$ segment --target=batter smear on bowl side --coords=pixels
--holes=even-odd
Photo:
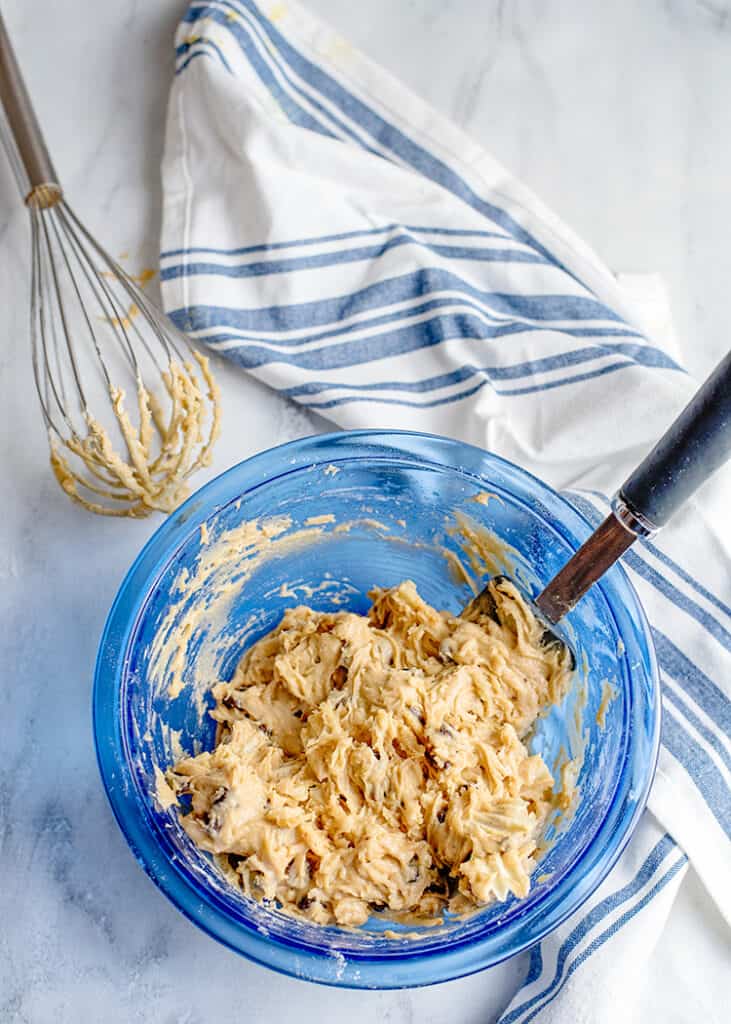
[[[176,797],[190,799],[188,812],[181,812],[182,825],[198,846],[214,855],[227,878],[256,900],[276,901],[283,910],[322,924],[360,925],[378,910],[412,921],[431,922],[446,910],[462,912],[510,895],[527,896],[543,829],[556,807],[566,807],[571,794],[561,791],[540,755],[530,754],[526,745],[537,716],[564,697],[572,678],[567,649],[541,644],[543,628],[512,584],[504,580],[491,583],[495,616],[467,617],[438,612],[421,599],[413,582],[373,592],[369,614],[288,609],[278,627],[246,651],[231,681],[213,686],[218,734],[215,750],[179,760],[165,778]]]

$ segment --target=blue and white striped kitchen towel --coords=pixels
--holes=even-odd
[[[169,106],[165,157],[161,275],[164,307],[184,330],[285,395],[345,426],[409,428],[450,435],[496,451],[571,493],[572,500],[594,521],[605,515],[609,495],[696,388],[660,339],[651,341],[616,280],[579,239],[470,139],[292,2],[201,1],[191,5],[177,35],[177,70]],[[668,915],[689,858],[730,923],[731,779],[731,555],[725,518],[731,497],[728,472],[705,489],[702,508],[693,506],[654,542],[637,546],[624,560],[653,626],[663,682],[663,747],[648,811],[626,854],[588,905],[533,951],[528,976],[500,1021],[618,1020]]]

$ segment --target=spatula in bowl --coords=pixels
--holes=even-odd
[[[549,628],[558,622],[639,537],[649,537],[661,529],[686,501],[731,455],[731,350],[713,372],[651,451],[627,479],[614,497],[610,514],[544,588],[534,601],[534,612],[547,625],[544,643],[566,643]],[[491,591],[504,577],[494,577],[468,605],[464,613],[495,615],[495,602]]]

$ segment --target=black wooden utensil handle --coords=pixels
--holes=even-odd
[[[684,409],[646,458],[630,475],[618,492],[618,498],[639,518],[646,521],[650,531],[661,528],[703,482],[731,456],[731,350]]]
[[[631,474],[612,501],[613,511],[539,594],[534,603],[548,623],[557,623],[639,536],[647,536],[666,524],[669,519],[703,482],[731,456],[731,352],[729,352],[641,464]]]

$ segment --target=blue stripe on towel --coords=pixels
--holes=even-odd
[[[332,323],[367,309],[405,301],[439,291],[453,291],[467,295],[503,316],[516,316],[539,324],[551,321],[602,321],[627,329],[628,336],[641,339],[641,335],[621,322],[620,318],[594,299],[580,295],[527,295],[523,293],[491,292],[472,285],[457,274],[439,267],[421,267],[346,294],[283,306],[270,306],[258,309],[242,309],[223,306],[191,306],[191,312],[197,309],[212,310],[216,320],[198,327],[213,326],[217,323],[243,329],[288,331],[299,328]],[[665,353],[657,349],[671,369],[678,369],[677,364]]]
[[[424,176],[445,188],[520,241],[529,246],[560,269],[589,292],[590,288],[505,210],[483,199],[449,166],[409,138],[343,87],[339,82],[301,54],[249,0],[233,3],[221,0],[221,6],[228,7],[234,12],[244,12],[255,21],[270,42],[266,52],[273,58],[272,46],[276,48],[276,54],[314,90],[324,97],[347,117],[366,131],[375,142]],[[265,74],[260,60],[252,61],[249,31],[236,19],[231,19],[217,8],[203,3],[189,8],[182,20],[190,22],[208,18],[222,24],[236,39],[262,80],[279,101],[281,92],[270,71]],[[292,120],[304,127],[311,127],[312,119],[303,109],[299,118],[296,104],[288,98],[283,107]],[[303,90],[286,72],[278,59],[276,65],[294,91],[311,105],[318,105],[311,92]],[[334,114],[319,107],[327,118],[334,119]],[[354,138],[353,133],[340,121],[340,127]],[[355,141],[368,150],[372,148],[355,137]],[[331,134],[326,128],[316,128],[321,134]]]
[[[643,540],[643,547],[681,578],[683,582],[723,613],[731,618],[731,608],[683,569],[680,565],[664,552],[655,544],[648,540]]]
[[[621,344],[614,346],[589,347],[508,365],[483,365],[465,364],[449,372],[415,381],[383,381],[354,384],[336,381],[314,381],[279,389],[281,394],[296,399],[306,396],[317,395],[330,390],[341,390],[355,392],[375,392],[370,398],[378,400],[378,392],[395,391],[420,394],[445,388],[465,381],[477,375],[483,375],[490,380],[511,380],[529,377],[593,361],[611,354],[630,356],[625,350],[635,348]]]
[[[571,279],[583,284],[566,267],[506,211],[483,199],[451,168],[384,119],[318,66],[299,53],[250,0],[231,3],[221,0],[221,5],[235,12],[248,12],[264,32],[280,58],[316,92],[326,99],[348,119],[365,130],[373,141],[425,177],[447,189],[480,213],[562,269]],[[231,32],[262,79],[278,100],[280,91],[270,71],[265,75],[251,57],[250,32],[238,20],[229,18],[223,11],[203,3],[189,7],[184,20],[193,22],[201,18],[208,18],[221,24]],[[289,83],[294,92],[311,104],[315,102],[310,91],[305,91],[289,77]],[[295,101],[287,97],[287,114],[299,124]],[[324,134],[331,134],[323,128],[315,128]],[[325,116],[333,118],[329,110]],[[308,116],[299,108],[303,117]]]
[[[724,647],[727,651],[731,652],[731,633],[695,601],[663,577],[642,558],[638,552],[633,550],[626,552],[623,556],[625,563],[641,576],[649,582],[672,603],[694,619]]]
[[[405,234],[388,239],[378,245],[287,258],[278,260],[274,259],[231,265],[212,262],[185,262],[164,267],[160,273],[160,280],[165,281],[181,277],[209,275],[232,278],[262,276],[314,269],[348,263],[377,260],[390,251],[404,245],[415,244],[443,258],[472,260],[482,262],[539,264],[547,262],[541,257],[523,250],[483,248],[435,244],[430,244],[423,241],[416,243],[412,236]]]
[[[287,348],[284,352],[262,341],[242,342],[226,352],[228,356],[249,369],[274,363],[295,366],[310,370],[324,371],[364,364],[433,347],[452,339],[483,341],[523,332],[527,329],[521,324],[492,325],[469,313],[443,314],[421,323],[396,326],[385,333],[332,343],[326,346],[310,349]],[[175,323],[184,330],[208,330],[212,325],[210,321],[192,320],[186,311],[173,311],[171,316]],[[607,346],[597,348],[597,358],[615,355],[623,355],[623,365],[633,365],[632,360]]]
[[[652,628],[653,639],[659,660],[664,671],[680,685],[687,693],[726,734],[731,736],[731,702],[713,680],[708,676],[663,633],[658,629]]]
[[[204,48],[199,49],[195,48],[189,55],[179,66],[175,72],[176,76],[184,71],[194,59],[201,57],[207,57],[211,59],[215,59],[214,55],[208,50]]]
[[[176,70],[176,74],[179,74],[187,65],[192,57],[199,55],[202,51],[197,48],[201,47],[206,48],[218,57],[220,61],[229,73],[231,73],[231,68],[226,58],[218,45],[213,41],[204,37],[200,37],[193,40],[184,42],[175,48],[176,57],[181,57],[186,54],[190,54],[194,47],[195,49],[190,58],[179,65]]]
[[[663,689],[663,700],[673,705],[679,714],[687,720],[700,735],[709,748],[713,749],[728,771],[731,772],[731,753],[711,728],[709,728],[693,710],[689,701],[670,686],[666,684]],[[666,678],[672,678],[666,673]]]
[[[551,981],[543,990],[500,1018],[498,1024],[512,1024],[539,1003],[544,1004],[555,996],[575,968],[601,945],[625,923],[631,919],[670,879],[684,862],[678,862],[663,875],[653,888],[605,931],[598,936],[587,949],[573,961],[569,961],[570,955],[588,933],[610,914],[632,899],[647,885],[670,854],[678,848],[670,836],[666,833],[653,848],[631,881],[602,900],[586,913],[565,939],[558,951],[554,975]]]
[[[672,755],[683,767],[697,787],[710,811],[727,837],[731,840],[731,801],[729,797],[729,789],[716,766],[701,745],[694,740],[683,726],[663,706],[662,721],[662,743]]]
[[[164,260],[178,256],[188,256],[194,254],[206,254],[228,256],[244,255],[305,246],[311,246],[383,234],[400,229],[413,234],[432,234],[445,236],[466,238],[470,237],[512,240],[506,233],[473,229],[457,229],[407,225],[400,225],[396,223],[390,223],[383,226],[294,239],[290,241],[271,242],[226,249],[207,247],[198,247],[180,248],[161,252],[160,259]]]
[[[350,403],[367,402],[417,408],[431,408],[453,403],[470,397],[489,384],[497,395],[504,397],[525,395],[553,389],[603,376],[632,365],[628,360],[603,366],[594,371],[554,380],[539,384],[528,385],[518,388],[497,388],[492,381],[482,379],[468,389],[445,397],[422,402],[404,399],[387,398],[379,396],[355,396],[318,402],[312,401],[299,403],[314,410],[330,408]]]
[[[419,323],[396,326],[389,331],[350,340],[344,339],[321,347],[302,349],[269,344],[265,341],[236,339],[235,347],[227,347],[226,354],[248,369],[273,364],[282,364],[323,372],[376,362],[407,353],[431,348],[452,340],[458,340],[464,343],[494,340],[529,331],[521,324],[494,326],[469,313],[440,315]],[[619,346],[608,345],[594,347],[594,360],[613,356],[621,360],[612,364],[619,368],[639,364]],[[530,384],[530,391],[543,390],[557,386],[557,381]],[[512,378],[510,371],[504,374],[496,367],[496,373],[486,375],[494,379]],[[546,363],[553,362],[555,370],[562,367],[562,356],[546,358]],[[589,376],[598,376],[607,371],[605,366],[593,372]],[[373,394],[367,400],[380,400],[382,396]],[[215,348],[217,338],[206,339]],[[529,371],[518,376],[534,376]],[[336,399],[338,405],[349,399]],[[173,314],[173,318],[180,327],[180,320]],[[568,359],[565,365],[572,365]]]
[[[217,23],[227,29],[236,40],[252,67],[283,111],[291,121],[299,126],[323,135],[335,138],[334,133],[326,127],[314,116],[303,109],[279,83],[276,76],[273,72],[269,61],[259,50],[252,40],[248,32],[241,31],[237,22],[231,20],[224,11],[206,5],[200,7],[190,7],[182,21],[196,21],[201,17]]]
[[[561,269],[566,269],[507,212],[482,200],[452,169],[404,135],[304,57],[262,16],[257,7],[246,0],[239,4],[222,4],[240,15],[236,18],[205,4],[191,6],[184,19],[192,23],[205,16],[223,25],[235,38],[250,63],[275,98],[297,124],[331,135],[330,129],[303,109],[299,100],[304,100],[361,145],[368,146],[309,91],[315,89],[398,158],[451,191],[530,248]],[[441,317],[438,325],[419,325],[424,336],[420,342],[404,336],[403,331],[390,336],[388,345],[372,338],[369,345],[328,346],[327,357],[315,350],[296,358],[266,353],[266,342],[245,344],[230,354],[246,367],[258,367],[273,362],[289,362],[312,370],[355,365],[435,344],[454,336],[455,324],[466,325],[464,318],[445,323]],[[389,248],[413,240],[403,235],[386,241],[381,247],[366,247],[334,254],[315,254],[289,260],[256,262],[231,268],[202,261],[164,268],[162,279],[207,272],[234,277],[285,272],[378,257]],[[513,251],[477,250],[465,246],[426,246],[447,257],[492,259],[501,258],[523,262],[537,257]],[[503,394],[531,394],[624,369],[629,363],[623,360],[586,374],[499,391]],[[428,406],[465,399],[488,383],[483,379],[464,391],[425,403],[378,396],[375,400],[388,404]],[[308,403],[314,407],[327,408],[369,398],[355,395]],[[620,320],[612,311],[597,301],[595,318]],[[665,354],[658,352],[656,365],[679,369]],[[468,338],[492,336],[486,330],[466,329]],[[306,77],[308,89],[304,89],[287,69]],[[290,93],[277,82],[274,67],[287,84]],[[553,296],[571,305],[573,296]],[[191,330],[189,313],[183,328]],[[473,291],[463,281],[459,290]]]
[[[417,270],[394,276],[368,285],[352,293],[282,306],[248,309],[214,306],[191,307],[191,314],[199,321],[208,310],[213,318],[209,323],[191,322],[190,330],[222,324],[241,329],[264,330],[288,330],[336,322],[361,312],[442,291],[453,291],[482,303],[498,316],[519,318],[540,324],[549,321],[605,321],[626,330],[628,336],[641,339],[641,335],[624,325],[620,318],[590,297],[559,294],[540,295],[520,293],[496,292],[478,288],[458,275],[442,268],[421,267]],[[658,348],[658,358],[669,368],[678,369],[677,365]]]
[[[557,997],[569,979],[581,965],[610,939],[612,938],[661,892],[687,862],[687,857],[683,856],[672,865],[645,896],[600,935],[580,954],[571,962],[564,977],[556,989],[544,1003],[524,1018],[521,1024],[526,1024],[535,1019],[538,1014]]]
[[[336,114],[329,110],[314,96],[308,94],[295,83],[285,63],[281,60],[267,41],[254,31],[250,20],[246,14],[246,26],[240,20],[231,18],[221,9],[203,4],[202,6],[191,6],[182,20],[195,23],[203,18],[223,26],[234,38],[254,70],[292,123],[332,138],[339,138],[331,125],[362,148],[382,158],[382,153],[362,139],[359,134]],[[242,15],[233,5],[221,0],[220,6]],[[310,113],[302,104],[302,100],[317,111],[317,115]],[[275,71],[283,78],[289,89],[282,86],[278,80]]]
[[[539,978],[543,971],[543,960],[541,944],[540,941],[530,949],[530,960],[527,974],[521,987],[526,987]]]
[[[203,339],[206,343],[219,346],[226,342],[255,343],[276,351],[288,347],[294,349],[337,338],[344,338],[348,335],[386,325],[395,325],[426,313],[443,309],[450,310],[456,307],[467,307],[466,316],[474,316],[481,322],[494,327],[496,337],[531,332],[539,335],[547,332],[565,338],[592,338],[601,339],[600,343],[584,351],[591,352],[593,358],[620,353],[636,364],[654,367],[665,366],[651,347],[613,341],[612,338],[626,338],[627,334],[622,330],[592,327],[556,328],[550,325],[542,326],[515,321],[497,320],[486,313],[474,302],[461,298],[437,298],[415,305],[407,306],[392,312],[386,312],[319,331],[290,338],[280,337],[273,330],[262,338],[251,332],[233,330],[226,322],[220,329],[208,327],[202,329],[210,332]],[[175,311],[175,315],[182,317],[185,311]]]

